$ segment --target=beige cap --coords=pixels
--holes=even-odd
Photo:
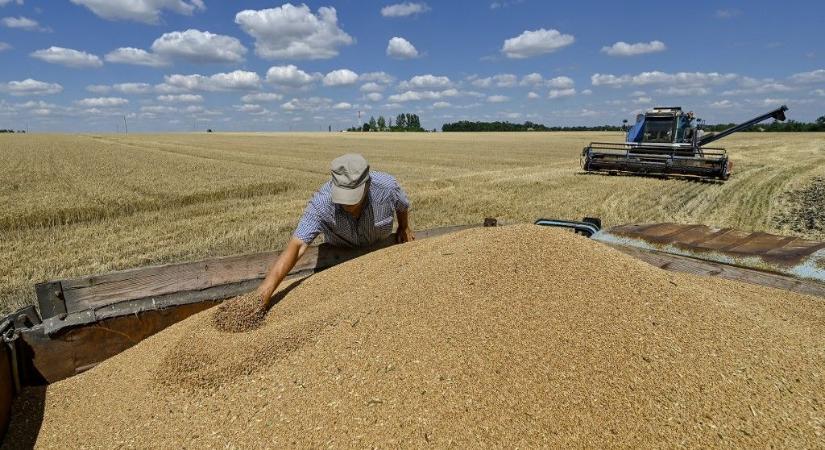
[[[332,184],[332,199],[334,203],[345,205],[354,205],[360,202],[363,197],[367,181],[370,179],[369,172],[369,166],[365,158],[359,154],[345,154],[333,160],[331,164]]]

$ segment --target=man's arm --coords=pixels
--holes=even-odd
[[[398,228],[396,234],[396,239],[398,243],[403,243],[415,240],[415,235],[409,224],[409,209],[404,209],[402,210],[397,210],[396,213],[398,221]]]
[[[303,255],[308,247],[308,244],[298,238],[293,236],[287,245],[286,249],[282,252],[271,266],[267,275],[263,282],[258,286],[257,293],[261,303],[261,307],[264,311],[269,308],[272,295],[286,276],[293,268],[297,262]]]

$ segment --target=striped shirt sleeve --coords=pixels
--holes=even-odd
[[[396,211],[406,211],[411,207],[410,202],[406,194],[396,180],[392,180],[395,181],[394,186],[394,205]]]
[[[321,218],[319,217],[317,205],[315,204],[315,200],[314,196],[308,203],[295,231],[294,236],[309,245],[322,231],[322,227]]]

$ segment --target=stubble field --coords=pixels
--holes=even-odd
[[[580,149],[590,140],[621,141],[620,133],[315,134],[181,134],[120,136],[106,135],[0,135],[0,314],[34,302],[33,284],[43,280],[163,263],[280,248],[289,237],[309,197],[328,177],[328,162],[343,152],[361,152],[375,169],[396,175],[413,202],[412,224],[419,229],[452,224],[475,223],[490,215],[507,222],[525,222],[540,217],[574,218],[599,216],[607,226],[633,222],[663,222],[696,223],[824,239],[821,193],[825,178],[825,135],[811,133],[789,134],[740,133],[723,141],[734,162],[734,175],[724,184],[668,179],[582,174],[578,166]]]

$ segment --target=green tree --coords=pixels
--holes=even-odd
[[[363,132],[367,132],[370,131],[370,124],[368,123],[364,123],[361,129]]]
[[[377,129],[377,124],[376,119],[372,116],[371,115],[369,122],[368,121],[371,131],[376,131]]]
[[[403,130],[407,128],[406,116],[402,113],[403,114],[398,114],[396,120],[396,127],[399,129]]]
[[[377,121],[377,125],[379,130],[384,130],[386,127],[386,122],[384,117],[380,115]]]
[[[418,131],[422,129],[421,127],[420,120],[419,116],[416,114],[409,114],[408,121],[408,129]]]

